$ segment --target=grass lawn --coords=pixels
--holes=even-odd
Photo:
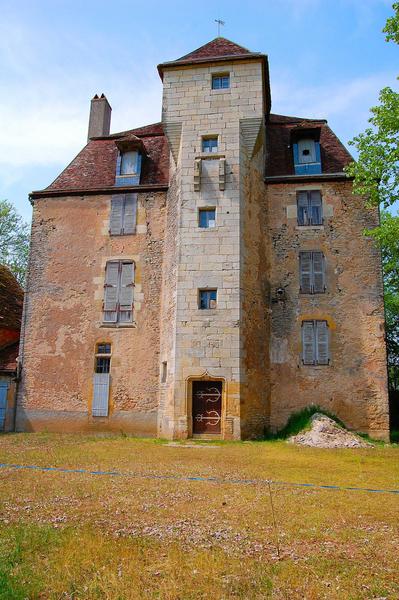
[[[391,489],[399,489],[399,447],[381,445],[369,450],[328,450],[293,447],[282,441],[198,444],[194,447],[172,446],[158,440],[141,440],[124,436],[98,437],[91,435],[11,434],[0,436],[0,462],[17,464],[118,471],[134,474],[134,478],[0,468],[0,599],[147,599],[178,600],[267,599],[399,599],[399,495],[271,485],[280,552],[278,557],[268,485],[260,484],[236,484],[236,479],[257,479]],[[223,483],[149,478],[142,475],[201,476],[223,478]]]

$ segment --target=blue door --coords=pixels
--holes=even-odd
[[[0,431],[4,430],[6,412],[7,404],[7,396],[8,388],[9,386],[7,381],[0,381]]]

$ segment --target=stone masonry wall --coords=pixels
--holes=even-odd
[[[26,323],[23,350],[23,368],[18,400],[17,429],[66,431],[81,430],[122,430],[144,435],[155,435],[159,384],[159,321],[164,230],[165,193],[138,195],[137,234],[124,236],[109,236],[110,195],[40,199],[35,202],[33,223],[29,285],[26,301]],[[102,326],[102,309],[106,260],[125,258],[135,260],[134,315],[135,325],[127,327]],[[91,417],[92,387],[96,345],[100,342],[112,342],[110,407],[109,418]]]
[[[362,199],[352,195],[350,182],[328,182],[315,185],[277,184],[268,186],[267,193],[269,220],[269,250],[271,258],[271,304],[272,318],[270,351],[271,365],[271,428],[275,430],[282,427],[292,413],[310,404],[320,405],[335,414],[349,427],[380,438],[389,438],[386,361],[384,338],[384,318],[380,255],[372,240],[363,235],[363,230],[379,223],[376,209],[365,209]],[[328,321],[330,336],[330,364],[326,366],[306,366],[301,361],[301,321],[309,319]],[[299,293],[299,250],[323,250],[326,261],[326,290],[325,294],[307,295]],[[320,227],[301,227],[297,225],[296,204],[296,191],[302,189],[321,189],[325,224]],[[286,299],[278,302],[275,291],[280,287],[285,290]]]
[[[270,373],[269,356],[270,314],[268,309],[269,289],[270,258],[266,232],[268,214],[263,177],[264,155],[264,131],[263,126],[260,131],[254,153],[252,157],[245,152],[245,144],[242,142],[242,163],[247,166],[242,181],[241,226],[241,280],[240,284],[241,302],[241,415],[241,430],[243,438],[251,438],[262,437],[269,426],[270,414]]]
[[[178,185],[180,190],[179,228],[177,234],[178,257],[176,291],[176,342],[173,379],[174,393],[170,395],[168,427],[170,437],[188,437],[192,431],[192,415],[190,383],[195,378],[221,378],[224,382],[224,392],[222,422],[222,438],[240,438],[240,168],[240,118],[262,117],[263,109],[261,62],[234,62],[211,65],[164,70],[163,123],[167,125],[177,123],[182,124],[180,155],[177,162],[180,170]],[[217,309],[198,310],[198,289],[217,288]],[[198,211],[199,207],[216,207],[216,228],[204,229],[198,228]],[[230,89],[211,90],[212,73],[230,72]],[[201,146],[202,136],[218,135],[218,151],[216,155],[203,154]],[[202,169],[200,191],[194,191],[194,165],[196,159],[201,159]],[[219,189],[219,158],[226,159],[226,179],[224,191]]]

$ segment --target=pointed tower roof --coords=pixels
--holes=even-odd
[[[217,37],[199,48],[180,58],[176,62],[188,60],[192,61],[205,58],[217,58],[223,56],[231,56],[252,54],[249,50],[223,37]]]
[[[199,48],[173,61],[166,62],[158,65],[158,69],[161,79],[163,79],[163,72],[166,68],[170,68],[201,63],[217,62],[248,59],[260,59],[267,63],[266,55],[249,51],[248,49],[222,37],[217,37]]]

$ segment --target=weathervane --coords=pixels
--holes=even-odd
[[[218,37],[220,37],[220,27],[225,25],[225,21],[224,21],[220,19],[215,19],[216,24],[217,22],[218,30]]]

